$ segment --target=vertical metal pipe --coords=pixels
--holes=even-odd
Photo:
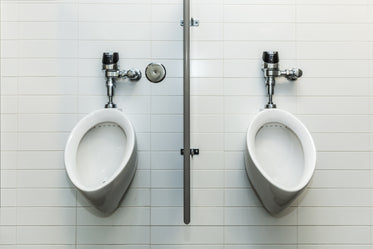
[[[190,221],[190,19],[190,0],[183,0],[183,18],[184,22],[183,29],[183,87],[184,91],[183,95],[184,105],[183,103],[184,119],[184,123],[183,127],[184,135],[183,139],[184,141],[184,152],[183,165],[184,175],[183,179],[184,185],[184,189],[183,193],[184,197],[184,223],[189,225]]]

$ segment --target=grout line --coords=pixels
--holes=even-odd
[[[16,170],[15,188],[16,204],[19,197],[18,196],[18,189],[19,191],[18,184],[18,167],[19,159],[18,161],[19,149],[19,137],[18,132],[20,128],[19,125],[20,116],[19,113],[19,106],[20,100],[18,95],[20,91],[19,82],[20,71],[18,67],[17,74],[17,94],[16,98],[17,108],[16,106],[17,112],[16,116],[17,118],[17,129],[16,127],[17,132],[17,136],[16,137],[17,141],[16,150],[17,148],[16,155],[16,166],[17,172]],[[19,207],[20,206],[16,205],[16,215],[15,219],[16,229],[16,237],[15,235],[16,243],[16,248],[18,248],[18,233],[19,227],[18,225]],[[16,43],[17,49],[17,55],[19,55],[20,51],[20,43],[17,39]],[[19,17],[19,2],[18,0],[16,1],[17,11],[17,20]],[[21,58],[16,59],[18,66],[21,62]],[[19,30],[19,26],[17,25],[16,29],[18,34]]]
[[[294,0],[295,13],[294,14],[294,29],[295,33],[294,37],[295,49],[295,67],[299,67],[298,48],[298,22],[297,24],[298,16],[298,6],[297,1],[299,0]],[[297,206],[296,211],[296,228],[295,233],[296,231],[296,248],[299,249],[299,199],[297,199],[296,202]],[[299,99],[299,89],[298,84],[295,85],[296,91],[296,103],[295,114],[298,115],[299,113],[300,106]]]
[[[226,77],[225,69],[226,65],[225,63],[227,59],[225,56],[225,49],[226,43],[224,33],[225,35],[225,25],[222,25],[223,41],[223,50],[222,54],[223,62],[222,68],[223,74],[222,94],[223,100],[223,108],[222,123],[223,121],[222,127],[224,132],[225,132],[227,128],[224,120],[227,112],[226,111],[226,91],[224,91],[226,86],[224,80]],[[224,180],[223,203],[223,228],[222,226],[223,232],[223,249],[227,249],[226,232],[226,208],[227,210],[226,203],[226,192],[225,190],[227,186],[226,185],[225,174],[226,176],[227,167],[225,157],[226,159],[226,152],[224,149],[223,153],[224,173],[223,182]],[[226,0],[223,0],[223,19],[224,19],[226,12],[225,13]],[[226,140],[226,136],[224,136],[223,139],[223,143],[225,146]]]
[[[370,177],[369,176],[370,184],[370,191],[369,200],[370,204],[369,213],[369,219],[370,229],[369,233],[370,237],[370,246],[372,247],[373,240],[372,235],[372,219],[373,221],[372,212],[372,206],[373,202],[372,197],[372,183],[373,185],[372,178],[372,148],[373,144],[372,143],[372,139],[370,139],[370,146],[371,150],[369,158],[370,172],[369,171]],[[372,48],[371,41],[369,38],[369,74],[368,83],[370,83],[368,89],[369,93],[371,93],[372,91],[372,84],[371,86],[372,79],[371,74],[372,76],[372,60],[371,56],[372,52],[371,53]],[[372,6],[371,1],[367,1],[366,8],[367,13],[366,11],[367,16],[369,16],[369,11]],[[369,113],[372,113],[372,103],[371,94],[370,94],[369,94],[370,98],[369,111]],[[372,24],[369,24],[369,30],[372,28]],[[370,136],[372,136],[372,130],[370,130]],[[372,121],[372,117],[370,114],[370,118]]]

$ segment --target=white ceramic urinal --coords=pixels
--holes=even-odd
[[[99,210],[105,214],[109,214],[115,211],[129,186],[135,174],[137,163],[136,138],[134,129],[131,123],[121,110],[115,109],[100,109],[89,114],[79,121],[72,131],[68,139],[65,149],[65,165],[67,173],[71,181],[78,190]]]
[[[302,122],[289,112],[278,109],[265,109],[257,114],[253,119],[248,129],[247,134],[245,156],[246,171],[253,188],[264,206],[272,215],[278,214],[284,209],[289,206],[296,197],[303,191],[310,181],[314,172],[316,161],[316,152],[313,140],[309,132]]]

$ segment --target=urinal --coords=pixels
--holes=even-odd
[[[245,155],[246,171],[253,188],[264,206],[271,214],[276,215],[291,204],[294,199],[303,191],[310,181],[315,168],[316,158],[316,152],[312,137],[306,127],[293,115],[286,111],[278,109],[265,109],[257,114],[253,119],[249,126],[247,133]]]
[[[316,150],[312,137],[310,133],[301,121],[292,114],[284,110],[276,109],[276,105],[272,101],[272,97],[274,90],[274,78],[280,76],[284,76],[291,80],[295,80],[302,75],[302,71],[298,69],[280,71],[278,68],[278,56],[277,52],[265,52],[263,55],[264,65],[263,69],[268,89],[269,101],[265,109],[256,114],[250,124],[246,135],[245,162],[246,171],[250,182],[255,192],[267,211],[274,216],[279,214],[293,202],[306,187],[309,183],[314,173],[316,162]]]
[[[92,204],[92,205],[105,214],[110,214],[118,207],[122,198],[129,186],[135,174],[137,165],[137,156],[135,132],[131,123],[121,110],[114,109],[100,109],[89,114],[79,121],[72,131],[67,141],[65,149],[65,165],[68,176],[73,184]]]
[[[87,199],[96,208],[106,215],[113,213],[118,207],[133,179],[137,168],[137,160],[136,139],[134,127],[124,113],[120,109],[116,109],[116,104],[113,103],[114,90],[117,80],[125,78],[132,80],[138,80],[142,77],[140,70],[134,69],[120,71],[117,63],[119,59],[119,53],[108,52],[103,54],[103,70],[105,70],[107,93],[109,101],[105,106],[105,109],[101,109],[91,112],[79,121],[70,134],[67,141],[64,154],[65,166],[67,174],[73,184]]]

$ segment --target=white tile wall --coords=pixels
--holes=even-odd
[[[200,26],[191,30],[191,109],[192,145],[201,149],[201,154],[192,158],[192,223],[186,227],[182,221],[182,159],[179,154],[182,143],[182,29],[179,25],[182,15],[182,0],[61,0],[57,1],[1,0],[1,136],[0,249],[373,249],[373,187],[372,183],[373,129],[373,15],[373,1],[364,0],[192,0],[192,16],[200,20]],[[117,84],[115,101],[128,115],[136,128],[139,153],[139,165],[134,181],[120,207],[112,216],[102,217],[69,182],[64,170],[63,151],[68,134],[79,119],[89,112],[102,107],[106,101],[104,79],[100,71],[102,51],[119,51],[121,66],[144,68],[152,61],[164,63],[168,77],[160,84],[151,84],[144,78],[135,84],[126,82]],[[282,67],[301,67],[305,75],[294,84],[281,79],[276,86],[275,101],[279,107],[295,113],[307,126],[315,139],[318,152],[317,170],[309,187],[281,217],[272,217],[266,213],[251,187],[244,170],[243,149],[246,129],[254,114],[264,107],[266,93],[260,69],[262,50],[279,50]]]

